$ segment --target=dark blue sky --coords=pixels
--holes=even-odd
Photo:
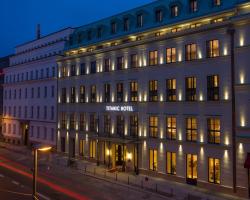
[[[69,26],[76,27],[114,14],[154,1],[152,0],[0,0],[0,57],[13,53],[14,53],[14,47],[27,41],[35,39],[35,30],[37,22],[41,24],[41,31],[42,35],[50,33]]]

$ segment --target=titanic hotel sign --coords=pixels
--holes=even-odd
[[[115,112],[134,112],[135,110],[133,106],[126,106],[128,105],[124,106],[119,106],[121,105],[115,106],[109,106],[109,105],[105,107],[105,111],[109,111],[112,112],[110,111]]]

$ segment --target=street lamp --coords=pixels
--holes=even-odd
[[[38,200],[36,189],[37,187],[37,169],[38,155],[38,151],[40,151],[44,152],[48,151],[52,149],[52,147],[47,145],[41,144],[36,144],[35,146],[34,144],[32,148],[34,152],[34,160],[33,177],[33,195],[32,193],[33,200]]]

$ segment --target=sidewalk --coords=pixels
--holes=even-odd
[[[73,170],[78,170],[82,174],[89,176],[109,182],[122,185],[137,190],[144,190],[149,192],[156,193],[170,199],[179,200],[223,200],[221,199],[230,200],[243,200],[245,199],[212,191],[201,188],[194,186],[189,185],[166,180],[165,179],[148,176],[146,181],[146,175],[134,175],[133,173],[117,172],[108,172],[106,167],[101,165],[97,167],[96,163],[92,163],[85,160],[75,160],[76,165],[72,165]],[[48,164],[48,159],[41,157],[39,161],[42,165],[47,164],[52,165],[58,165],[68,167],[68,157],[55,153],[53,153]],[[26,147],[13,145],[0,142],[0,147],[8,149],[14,152],[19,153],[23,155],[31,155],[31,150]]]

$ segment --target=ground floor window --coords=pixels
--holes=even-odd
[[[96,156],[96,141],[95,140],[91,140],[89,144],[90,144],[90,145],[89,149],[90,147],[89,154],[90,158],[95,158]]]
[[[176,175],[176,153],[171,152],[167,152],[167,156],[166,160],[167,164],[167,173],[169,174]]]
[[[197,155],[191,154],[187,154],[186,163],[187,167],[186,165],[187,169],[187,178],[190,179],[197,179],[198,175],[197,174],[198,169],[197,171]]]
[[[215,158],[209,158],[208,170],[209,180],[210,183],[220,184],[220,160]]]
[[[149,152],[149,169],[155,171],[157,171],[157,150],[153,149],[150,149]]]
[[[84,145],[85,147],[84,143],[85,145],[85,140],[80,140],[79,143],[79,154],[80,156],[84,156]]]

